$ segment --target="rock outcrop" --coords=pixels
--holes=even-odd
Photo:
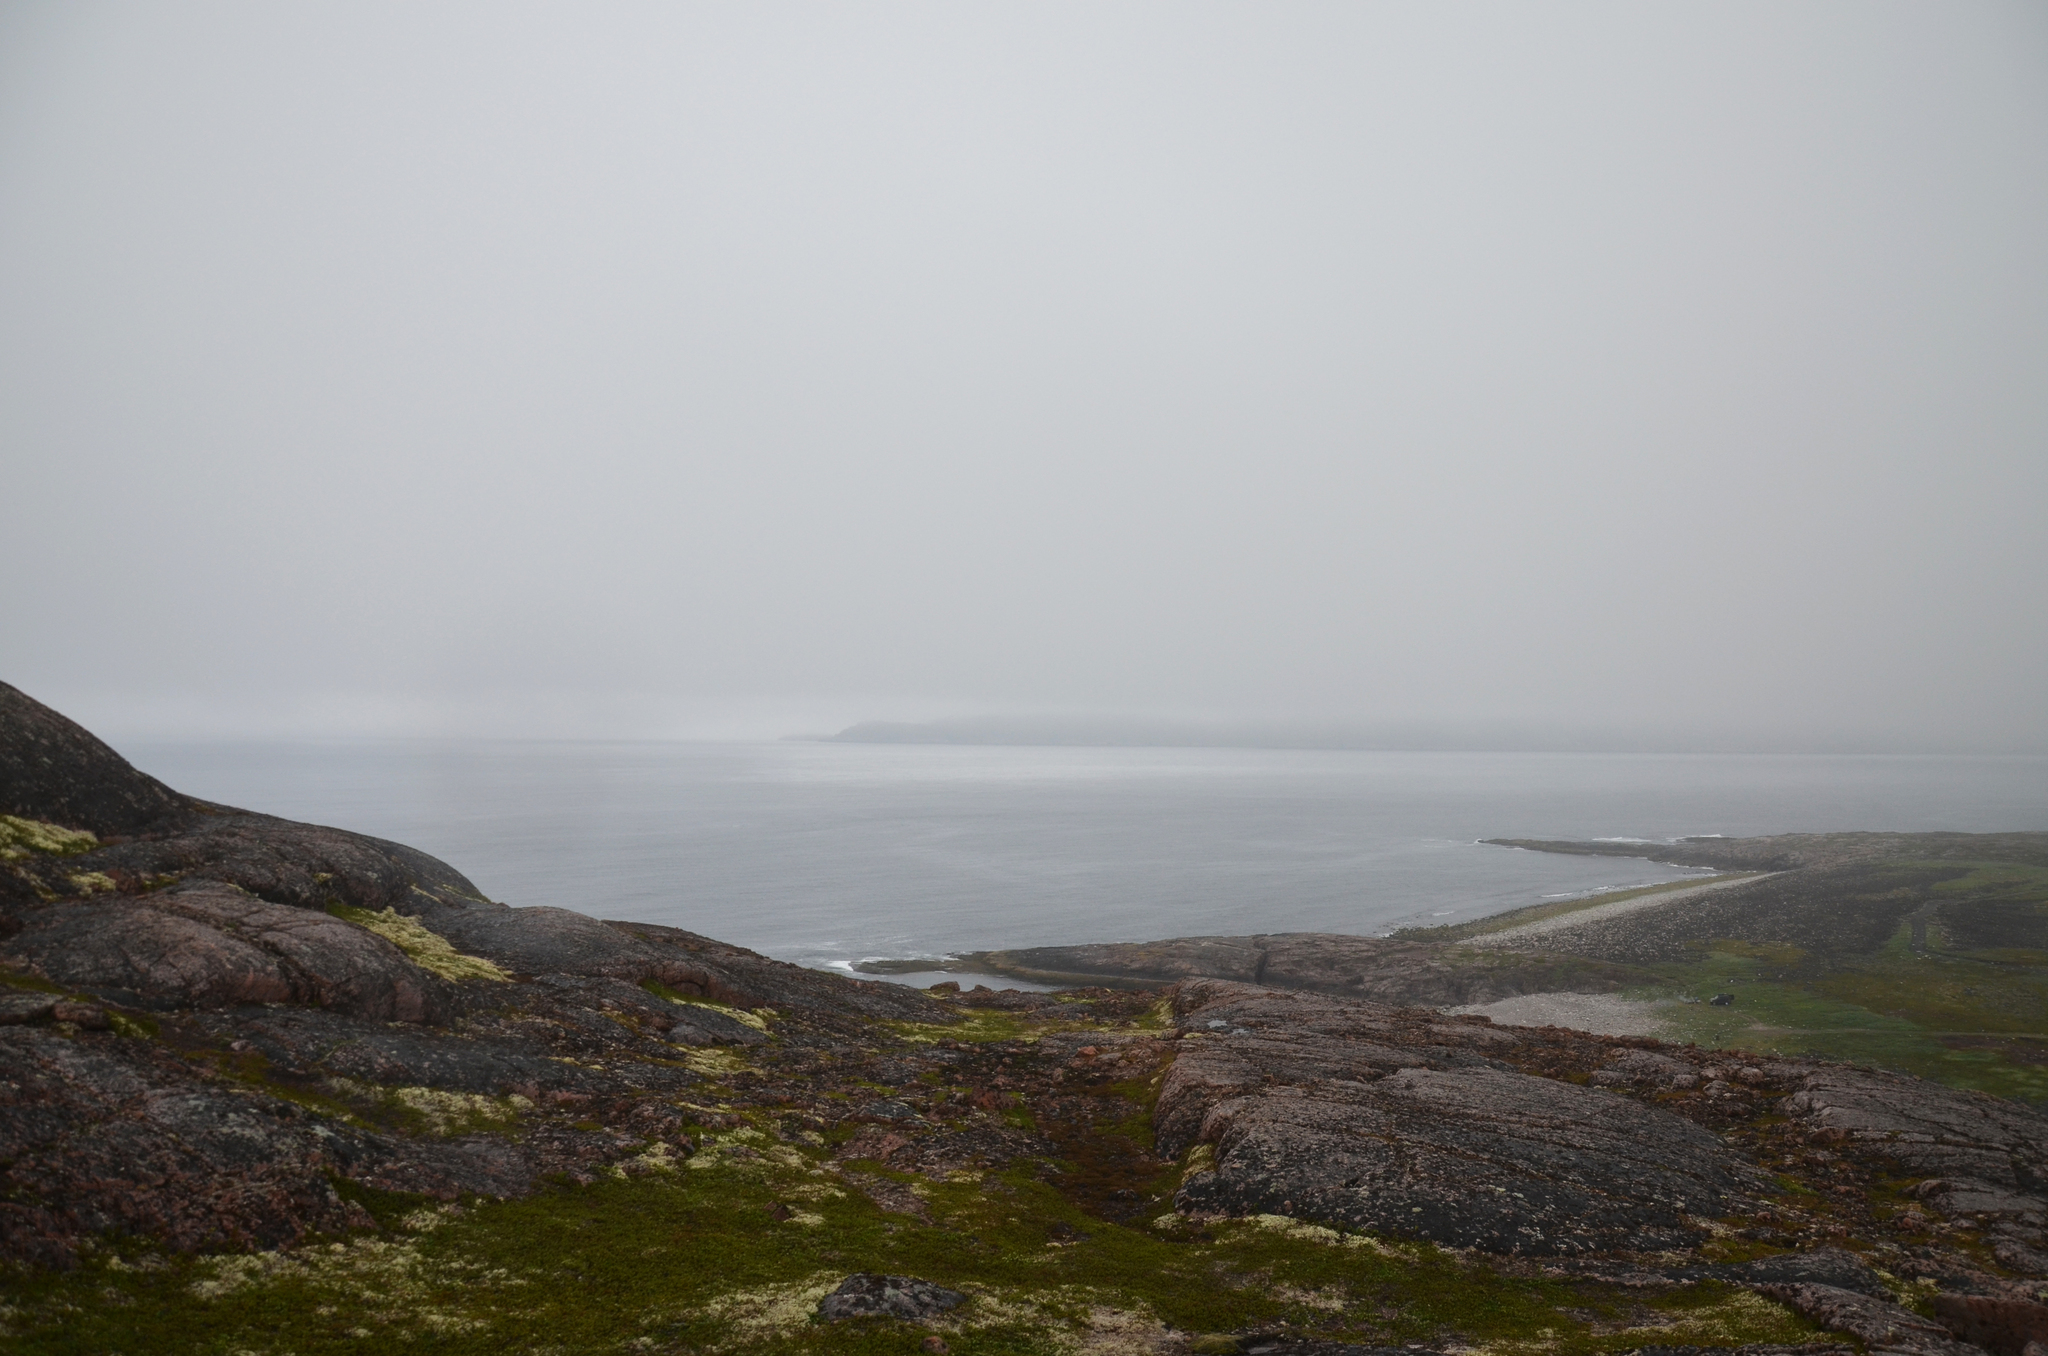
[[[548,1173],[576,1176],[680,1131],[674,1096],[701,1081],[692,1051],[760,1046],[771,1021],[791,1047],[831,1050],[876,1019],[949,1023],[955,1015],[920,992],[804,970],[680,930],[493,903],[449,865],[401,844],[198,801],[165,788],[63,716],[0,684],[0,1001],[0,1256],[65,1265],[80,1241],[102,1234],[150,1235],[181,1249],[269,1246],[366,1222],[335,1182],[442,1197],[521,1194]],[[593,1109],[632,1132],[587,1129]]]
[[[192,806],[193,802],[137,770],[96,736],[8,684],[0,681],[0,814],[56,823],[100,835],[134,832]]]
[[[133,1007],[160,1010],[219,1008],[241,1004],[304,1004],[388,1021],[425,1022],[449,1006],[443,982],[413,963],[402,950],[376,933],[323,912],[268,902],[234,886],[201,880],[134,897],[108,893],[57,906],[19,910],[20,930],[0,944],[0,960],[24,967],[60,985],[84,990]]]
[[[1185,1034],[1160,1091],[1154,1118],[1162,1153],[1194,1156],[1176,1204],[1197,1213],[1285,1215],[1495,1252],[1565,1256],[1650,1248],[1683,1248],[1699,1241],[1706,1221],[1729,1215],[1784,1217],[1762,1162],[1727,1139],[1726,1127],[1768,1115],[1776,1140],[1794,1144],[1770,1165],[1831,1168],[1828,1191],[1861,1196],[1856,1182],[1901,1184],[1915,1208],[1894,1217],[1907,1231],[1939,1218],[1978,1235],[1998,1264],[2022,1276],[2048,1277],[2048,1116],[2006,1100],[1889,1072],[1822,1062],[1764,1060],[1750,1065],[1718,1053],[1642,1040],[1611,1049],[1587,1034],[1496,1026],[1477,1019],[1210,980],[1192,980],[1175,990],[1176,1023]],[[1726,1278],[1869,1289],[1831,1262],[1828,1267],[1726,1274]]]
[[[2048,1305],[2025,1300],[1982,1296],[1940,1295],[1931,1304],[1936,1318],[1957,1338],[1999,1356],[2037,1356],[2048,1351]]]
[[[1784,1100],[1782,1110],[1809,1129],[1889,1159],[1902,1175],[1921,1179],[1911,1185],[1911,1195],[1942,1216],[1981,1226],[1998,1261],[2023,1274],[2048,1275],[2048,1116],[1988,1094],[1956,1091],[1902,1075],[1837,1065],[1788,1066],[1800,1089]]]
[[[1188,1034],[1161,1091],[1156,1119],[1163,1151],[1178,1153],[1196,1141],[1212,1147],[1212,1156],[1183,1185],[1175,1204],[1184,1211],[1286,1215],[1491,1252],[1551,1255],[1688,1246],[1700,1235],[1687,1216],[1719,1216],[1743,1179],[1755,1175],[1714,1136],[1682,1117],[1602,1090],[1524,1074],[1488,1056],[1516,1041],[1496,1028],[1369,1005],[1206,981],[1184,983],[1174,999],[1178,1023]]]

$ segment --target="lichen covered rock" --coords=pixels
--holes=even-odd
[[[1183,986],[1175,1005],[1186,1039],[1161,1092],[1157,1117],[1163,1147],[1178,1152],[1192,1142],[1211,1146],[1213,1167],[1190,1173],[1175,1202],[1179,1210],[1237,1215],[1277,1214],[1491,1252],[1545,1255],[1684,1246],[1698,1237],[1686,1216],[1719,1216],[1744,1167],[1713,1134],[1676,1115],[1612,1094],[1489,1064],[1485,1049],[1512,1036],[1452,1020],[1432,1023],[1372,1004],[1203,981]]]
[[[379,1019],[415,1022],[429,1020],[441,998],[439,981],[418,967],[396,946],[364,928],[323,913],[269,903],[234,887],[204,881],[134,898],[120,897],[27,909],[16,915],[21,930],[0,945],[0,958],[64,985],[92,990],[142,1008],[212,1008],[251,1003],[301,1003]]]

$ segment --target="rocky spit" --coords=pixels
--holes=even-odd
[[[1181,939],[1110,987],[1065,994],[911,989],[801,969],[685,931],[491,902],[450,866],[400,844],[197,801],[161,785],[64,717],[0,683],[0,1257],[21,1276],[76,1267],[116,1240],[145,1240],[169,1253],[268,1251],[379,1228],[355,1187],[434,1200],[511,1199],[686,1160],[800,1150],[894,1219],[929,1220],[929,1183],[1026,1165],[1092,1219],[1193,1233],[1236,1218],[1447,1249],[1512,1274],[1588,1280],[1651,1293],[1713,1280],[1793,1311],[1836,1337],[1803,1350],[2035,1356],[2048,1335],[2048,1118],[2021,1105],[1882,1071],[1447,1016],[1434,1009],[1602,976],[1601,958],[1541,957],[1463,970],[1423,943],[1320,947],[1279,939]],[[976,1301],[940,1283],[849,1268],[817,1320],[933,1322]],[[1369,1351],[1307,1334],[1169,1335],[1125,1350]],[[1102,1131],[1110,1105],[1148,1125],[1141,1137]]]

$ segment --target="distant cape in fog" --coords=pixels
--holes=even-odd
[[[1435,752],[1531,752],[1791,754],[2005,753],[2019,750],[1942,747],[1880,739],[1853,732],[1590,727],[1498,721],[1422,721],[1373,723],[1179,720],[1111,717],[1022,715],[972,717],[922,722],[865,721],[830,735],[793,737],[820,742],[871,744],[1237,748]]]

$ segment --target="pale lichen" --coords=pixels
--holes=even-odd
[[[412,1233],[427,1233],[439,1228],[455,1219],[461,1218],[465,1212],[460,1206],[450,1203],[435,1207],[424,1207],[411,1211],[398,1221],[398,1227]]]
[[[117,882],[105,874],[98,872],[71,873],[68,879],[73,888],[81,895],[88,896],[98,893],[112,892],[118,889]]]
[[[490,1128],[500,1128],[515,1122],[521,1113],[532,1111],[533,1103],[519,1094],[497,1097],[414,1086],[383,1086],[364,1083],[335,1075],[326,1080],[333,1091],[343,1096],[378,1102],[416,1117],[427,1132],[444,1137]]]
[[[201,1301],[219,1300],[249,1289],[288,1283],[306,1288],[308,1299],[333,1302],[309,1307],[346,1311],[383,1328],[390,1338],[410,1342],[421,1334],[444,1335],[478,1331],[491,1325],[489,1300],[469,1308],[478,1292],[520,1284],[520,1280],[473,1259],[442,1258],[430,1264],[417,1240],[366,1237],[288,1251],[216,1256],[200,1259],[186,1293]],[[403,1225],[417,1234],[421,1216],[453,1213],[445,1208],[415,1212]],[[368,1338],[376,1329],[360,1325],[350,1332]]]
[[[446,939],[428,929],[416,919],[399,914],[392,907],[379,912],[334,905],[328,909],[331,914],[375,933],[396,945],[419,967],[450,981],[477,980],[508,983],[510,975],[488,960],[458,952]]]
[[[724,1015],[765,1034],[769,1032],[769,1020],[780,1016],[774,1008],[765,1007],[749,1010],[724,1003],[683,996],[652,982],[642,985],[675,1005],[701,1008]]]
[[[678,1163],[667,1143],[657,1140],[641,1152],[611,1167],[609,1171],[614,1178],[623,1179],[633,1176],[651,1173],[669,1173],[674,1171]]]
[[[726,1049],[683,1046],[676,1046],[682,1056],[682,1062],[694,1072],[711,1077],[727,1076],[750,1070],[750,1066],[738,1055]]]
[[[773,1141],[760,1131],[748,1126],[724,1134],[706,1136],[695,1154],[684,1162],[691,1171],[717,1167],[736,1167],[757,1173],[821,1173],[806,1156],[792,1148]]]
[[[70,856],[89,851],[100,845],[96,835],[88,831],[67,829],[56,824],[0,813],[0,860],[14,860],[26,857],[33,853],[56,856]]]
[[[759,1340],[785,1337],[808,1325],[819,1301],[837,1285],[844,1274],[826,1272],[792,1283],[731,1291],[707,1302],[703,1307],[706,1315],[723,1322],[742,1340]]]
[[[1097,1304],[1089,1310],[1077,1344],[1078,1351],[1093,1356],[1151,1356],[1175,1343],[1177,1334],[1145,1308],[1132,1309]]]

